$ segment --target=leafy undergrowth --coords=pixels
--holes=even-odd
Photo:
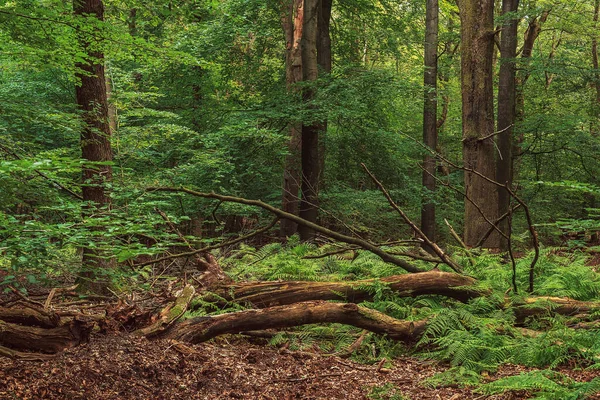
[[[429,319],[428,327],[417,346],[410,348],[373,334],[362,334],[358,329],[341,325],[307,326],[274,335],[270,344],[302,350],[317,347],[324,352],[342,354],[352,346],[352,359],[369,365],[409,354],[428,360],[437,360],[449,363],[451,369],[422,383],[426,386],[468,387],[484,395],[512,392],[520,392],[543,399],[585,399],[600,391],[600,381],[581,382],[552,370],[565,367],[591,370],[600,369],[600,335],[598,329],[573,329],[568,326],[575,322],[575,318],[559,316],[551,312],[552,306],[541,301],[528,307],[545,307],[549,312],[517,323],[512,304],[522,303],[526,295],[531,254],[517,260],[517,294],[512,287],[512,267],[501,256],[487,253],[462,255],[457,248],[455,256],[465,268],[466,273],[478,279],[481,288],[490,290],[491,294],[465,304],[443,297],[400,298],[382,285],[374,284],[367,287],[374,296],[374,300],[363,304],[399,319],[412,320]],[[402,269],[386,263],[370,253],[362,251],[345,251],[321,258],[311,257],[336,251],[342,245],[332,244],[319,247],[292,240],[287,244],[272,243],[259,249],[244,246],[223,262],[232,278],[240,280],[297,280],[336,281],[375,278],[404,273]],[[600,300],[600,275],[586,264],[587,256],[583,253],[562,253],[552,249],[544,249],[536,267],[534,295],[568,297],[578,300],[591,301]],[[540,369],[490,382],[485,377],[497,371],[502,366],[511,364]],[[409,248],[396,245],[387,249],[394,252],[408,251]],[[431,268],[431,264],[420,263],[421,268]],[[593,319],[600,315],[592,314],[587,317]]]

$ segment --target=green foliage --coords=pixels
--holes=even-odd
[[[394,384],[390,383],[385,384],[380,386],[375,386],[371,387],[369,393],[367,394],[367,398],[373,400],[409,400],[409,397],[405,396]]]
[[[453,367],[443,372],[436,374],[431,377],[426,379],[421,382],[423,386],[432,388],[449,387],[457,386],[462,387],[478,387],[482,380],[482,376],[477,372],[462,366],[458,367]]]
[[[519,375],[506,377],[483,385],[476,391],[490,395],[504,393],[512,391],[522,391],[535,394],[535,399],[556,400],[572,400],[585,399],[594,394],[600,391],[600,379],[596,378],[589,382],[578,382],[560,373],[549,370],[541,370],[524,373]]]

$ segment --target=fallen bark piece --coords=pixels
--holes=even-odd
[[[420,273],[396,275],[379,279],[373,279],[350,282],[315,282],[299,281],[277,282],[261,282],[234,284],[222,287],[217,291],[218,295],[230,301],[241,303],[249,303],[258,308],[290,304],[307,301],[326,300],[340,300],[348,302],[358,303],[373,298],[373,291],[368,289],[374,285],[383,284],[400,296],[405,297],[412,297],[422,295],[438,295],[450,297],[465,302],[473,298],[481,297],[485,293],[473,287],[476,283],[476,279],[463,275],[438,271],[429,271]]]
[[[180,295],[178,295],[174,303],[170,304],[162,310],[158,317],[158,320],[151,325],[147,327],[139,329],[133,332],[135,335],[150,337],[158,335],[181,317],[183,316],[192,300],[195,293],[195,288],[190,285],[186,285],[182,290]]]
[[[401,321],[380,312],[350,303],[304,302],[285,306],[279,306],[256,310],[248,310],[220,315],[198,317],[181,322],[172,326],[162,337],[194,343],[204,342],[222,334],[233,334],[245,331],[258,330],[268,328],[281,328],[318,323],[340,323],[356,326],[376,333],[388,335],[391,339],[409,342],[418,339],[426,327],[426,321]]]

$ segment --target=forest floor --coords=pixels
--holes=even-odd
[[[383,368],[376,365],[365,365],[337,357],[307,352],[297,352],[249,343],[244,340],[222,340],[193,346],[173,341],[153,341],[129,335],[93,336],[90,343],[64,351],[57,358],[43,362],[32,362],[3,359],[0,365],[0,399],[103,399],[271,399],[275,400],[296,399],[453,399],[522,399],[530,397],[525,392],[488,396],[459,387],[434,389],[423,385],[423,380],[447,369],[445,365],[413,358],[397,358]],[[522,372],[525,368],[509,365],[485,378],[492,380]],[[580,381],[587,381],[600,374],[599,372],[562,370],[561,371]]]

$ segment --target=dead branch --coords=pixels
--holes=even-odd
[[[237,238],[233,240],[218,244],[214,245],[207,246],[202,248],[187,252],[175,254],[163,257],[153,260],[141,263],[135,264],[131,267],[141,267],[152,264],[158,263],[176,258],[194,256],[200,253],[204,253],[224,247],[236,244],[240,242],[244,241],[269,230],[276,224],[279,219],[280,218],[276,218],[268,225],[251,233]]]
[[[459,265],[450,257],[435,243],[430,240],[420,229],[398,206],[393,200],[383,185],[368,169],[364,163],[360,164],[366,172],[382,192],[388,201],[392,208],[398,212],[402,218],[411,228],[436,254],[447,265],[456,272],[461,273],[463,268]]]
[[[412,297],[422,295],[442,295],[464,302],[486,294],[473,287],[477,282],[472,278],[462,275],[434,270],[417,274],[406,274],[391,276],[379,279],[373,279],[354,281],[329,282],[295,281],[282,282],[272,281],[242,283],[223,286],[215,291],[218,296],[226,300],[244,304],[251,304],[255,307],[260,308],[290,304],[304,301],[325,300],[341,300],[347,302],[359,302],[373,299],[372,286],[377,285],[384,285],[397,295],[403,297]]]
[[[424,271],[406,261],[391,255],[376,246],[372,243],[362,239],[345,235],[331,230],[314,223],[307,221],[295,215],[283,211],[259,200],[253,200],[231,196],[217,194],[213,192],[209,193],[198,192],[193,190],[182,187],[178,188],[170,187],[149,187],[147,191],[182,192],[199,197],[243,204],[258,207],[270,212],[280,218],[284,218],[292,221],[300,225],[306,226],[318,232],[335,240],[353,245],[356,245],[377,255],[384,261],[398,266],[409,272],[415,273]]]

